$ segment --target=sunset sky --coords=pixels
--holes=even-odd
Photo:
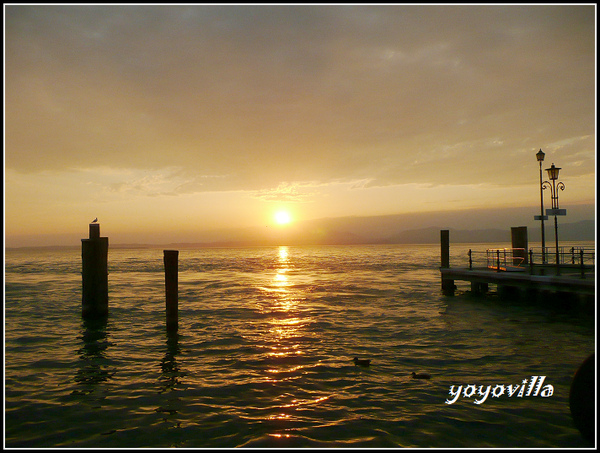
[[[555,163],[567,188],[560,195],[561,208],[595,203],[596,183],[596,92],[595,5],[563,6],[404,6],[400,5],[288,6],[170,6],[51,6],[5,5],[5,246],[78,244],[87,234],[87,224],[97,216],[110,243],[195,241],[205,231],[262,226],[285,228],[286,224],[325,217],[366,216],[435,211],[532,206],[531,218],[539,212],[539,167],[534,154],[541,148],[547,154],[543,169]]]

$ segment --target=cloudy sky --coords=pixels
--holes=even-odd
[[[595,6],[403,6],[399,5],[281,6],[53,6],[5,5],[5,245],[33,245],[35,235],[70,235],[74,245],[87,234],[87,223],[97,216],[112,242],[139,240],[173,241],[191,240],[198,231],[275,224],[275,213],[286,209],[293,222],[324,217],[363,216],[430,211],[539,206],[539,167],[534,155],[541,147],[546,154],[545,168],[555,163],[566,186],[560,207],[595,203],[595,67]]]

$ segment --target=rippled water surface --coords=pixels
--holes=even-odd
[[[292,247],[179,250],[179,332],[168,336],[165,330],[165,293],[162,249],[109,249],[109,317],[105,323],[84,323],[81,318],[81,250],[8,250],[5,261],[5,446],[14,447],[586,447],[570,416],[568,398],[572,375],[595,348],[595,324],[570,313],[499,300],[494,294],[478,299],[460,290],[454,298],[440,293],[439,246]],[[491,397],[478,406],[466,397],[445,405],[451,384],[514,385],[541,374],[554,389],[552,397]],[[370,368],[356,367],[351,359],[356,356],[373,360]],[[431,380],[411,379],[412,371],[431,373]],[[452,250],[453,256],[467,253],[459,247]]]

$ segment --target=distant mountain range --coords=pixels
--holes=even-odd
[[[449,228],[450,239],[452,242],[463,243],[502,242],[511,242],[511,231],[502,229],[485,229],[471,230],[455,229]],[[564,241],[591,241],[595,240],[595,221],[591,220],[572,223],[559,224],[559,240]],[[434,227],[420,229],[408,230],[388,239],[390,243],[435,243],[440,241],[440,230],[443,228]],[[537,242],[541,240],[541,228],[528,228],[528,240],[532,242]],[[546,227],[546,241],[554,241],[554,229],[552,223],[552,228]]]
[[[114,236],[110,238],[110,248],[165,246],[171,248],[182,247],[228,247],[294,245],[410,244],[440,243],[440,229],[450,230],[450,243],[511,243],[511,227],[527,226],[529,242],[540,242],[541,230],[539,221],[533,220],[534,207],[524,208],[486,209],[463,211],[443,211],[360,217],[356,216],[318,219],[293,223],[285,226],[263,225],[258,227],[221,229],[212,231],[194,231],[174,237],[170,244],[141,239],[137,244]],[[596,229],[595,215],[595,205],[576,205],[569,208],[569,217],[561,217],[558,224],[560,241],[594,241]],[[51,244],[80,247],[80,236],[71,234],[43,239],[46,244]],[[551,217],[545,224],[547,246],[552,246],[554,242],[554,223]]]
[[[449,229],[451,243],[484,243],[511,242],[511,229],[488,228],[484,229],[460,229],[435,226],[392,231],[384,222],[378,223],[366,218],[354,218],[341,223],[338,218],[307,222],[300,225],[273,233],[256,229],[249,229],[230,233],[230,239],[207,242],[167,244],[174,247],[262,246],[281,245],[349,245],[372,244],[417,244],[440,243],[440,230]],[[559,241],[595,241],[595,220],[586,220],[578,222],[559,224]],[[530,242],[540,242],[540,227],[528,228],[528,237]],[[552,245],[554,240],[553,222],[546,225],[546,237],[547,245]]]

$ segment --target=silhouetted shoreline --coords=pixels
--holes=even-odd
[[[435,244],[439,242],[439,231],[444,228],[437,226],[422,228],[402,230],[382,237],[376,233],[370,233],[356,234],[358,228],[351,225],[345,230],[333,227],[328,228],[320,237],[315,234],[311,233],[311,223],[307,222],[307,226],[296,228],[290,228],[273,237],[261,236],[253,232],[239,232],[239,239],[206,241],[181,241],[165,243],[158,242],[154,243],[146,242],[135,243],[127,242],[110,244],[111,249],[140,249],[160,247],[181,248],[266,247],[282,245],[295,246],[359,245],[427,244]],[[450,230],[454,243],[495,243],[510,242],[510,229],[461,229],[445,228]],[[560,224],[560,235],[561,241],[595,241],[595,220],[585,220],[577,222]],[[29,246],[15,247],[5,247],[5,250],[44,249],[50,250],[57,249],[80,248],[80,243],[70,245]],[[529,228],[529,242],[538,242],[540,234],[539,228]]]

